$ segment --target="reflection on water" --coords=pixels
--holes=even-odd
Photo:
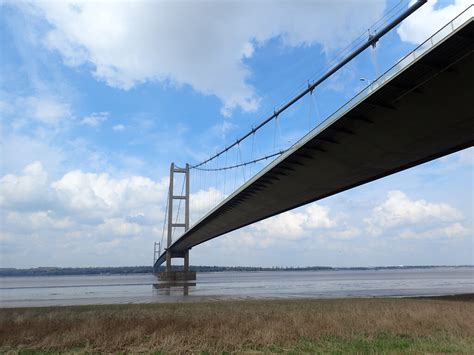
[[[196,286],[196,282],[180,281],[171,282],[167,281],[163,281],[165,282],[156,283],[152,285],[158,296],[161,295],[171,296],[172,295],[179,295],[188,296],[190,287]]]
[[[462,293],[474,293],[474,267],[462,267],[456,268],[441,267],[426,269],[344,270],[322,271],[271,271],[249,272],[220,272],[198,273],[196,282],[170,282],[159,281],[151,274],[105,275],[27,277],[0,277],[0,307],[20,307],[58,305],[181,302],[192,302],[206,300],[229,299],[267,299],[357,297],[391,297],[440,295]]]

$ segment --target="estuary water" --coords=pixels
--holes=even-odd
[[[246,272],[220,272],[198,273],[196,281],[188,284],[169,284],[159,281],[151,274],[99,275],[30,277],[0,277],[0,308],[69,305],[186,302],[205,301],[225,299],[271,299],[316,298],[373,297],[398,297],[444,295],[467,293],[474,293],[474,267],[441,267],[424,269],[347,270],[321,271],[268,271]]]

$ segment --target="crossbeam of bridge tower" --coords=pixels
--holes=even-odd
[[[174,228],[184,228],[185,233],[189,228],[189,215],[190,193],[190,168],[188,163],[185,168],[178,167],[173,163],[171,163],[170,170],[169,192],[168,196],[167,227],[166,267],[164,272],[158,274],[160,279],[169,281],[184,280],[195,280],[196,276],[195,272],[190,272],[189,267],[189,249],[179,253],[173,253],[170,248],[172,244],[172,239]],[[184,201],[184,223],[177,220],[173,221],[174,213],[173,215],[174,201]],[[184,174],[184,195],[175,195],[175,174]],[[184,266],[182,272],[172,270],[172,258],[184,258]]]

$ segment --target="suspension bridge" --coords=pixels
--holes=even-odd
[[[378,40],[426,2],[421,0],[397,15],[325,73],[285,104],[271,113],[268,118],[233,143],[200,163],[179,167],[171,163],[170,184],[164,229],[167,235],[166,248],[161,248],[163,241],[155,246],[154,270],[166,261],[166,271],[160,275],[164,279],[194,279],[196,274],[189,272],[189,250],[200,244],[235,230],[278,214],[472,146],[474,142],[473,120],[474,116],[474,20],[474,6],[469,7],[374,81],[369,82],[365,88],[331,115],[321,121],[306,134],[291,145],[255,157],[255,135],[270,122],[277,124],[280,116],[304,97],[313,95],[318,86],[364,50],[375,45]],[[211,174],[224,173],[224,180],[235,170],[242,171],[242,178],[236,179],[237,185],[229,194],[224,191],[206,213],[190,226],[190,172],[203,173],[205,182],[209,184]],[[184,272],[172,272],[171,258],[184,258]],[[252,159],[242,160],[243,143],[251,140]],[[236,150],[237,161],[229,165],[228,155],[231,150]],[[243,169],[251,165],[262,168],[253,175]],[[178,228],[185,230],[181,236],[173,241],[174,231]],[[176,182],[181,175],[182,188],[180,193],[176,193]],[[185,208],[180,220],[179,214],[182,204]],[[178,215],[173,212],[178,203]]]

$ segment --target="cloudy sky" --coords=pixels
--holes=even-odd
[[[153,242],[161,240],[170,162],[194,164],[228,145],[319,75],[344,53],[409,5],[409,0],[283,1],[49,1],[0,1],[0,149],[1,267],[151,265],[153,258]],[[191,264],[204,265],[306,266],[311,265],[350,266],[442,264],[473,264],[473,176],[474,152],[471,148],[246,227],[191,250]],[[472,0],[432,0],[371,49],[365,52],[263,132],[211,166],[231,165],[285,148],[317,124],[465,8]],[[222,174],[193,172],[191,206],[193,221],[264,165],[257,165]]]

